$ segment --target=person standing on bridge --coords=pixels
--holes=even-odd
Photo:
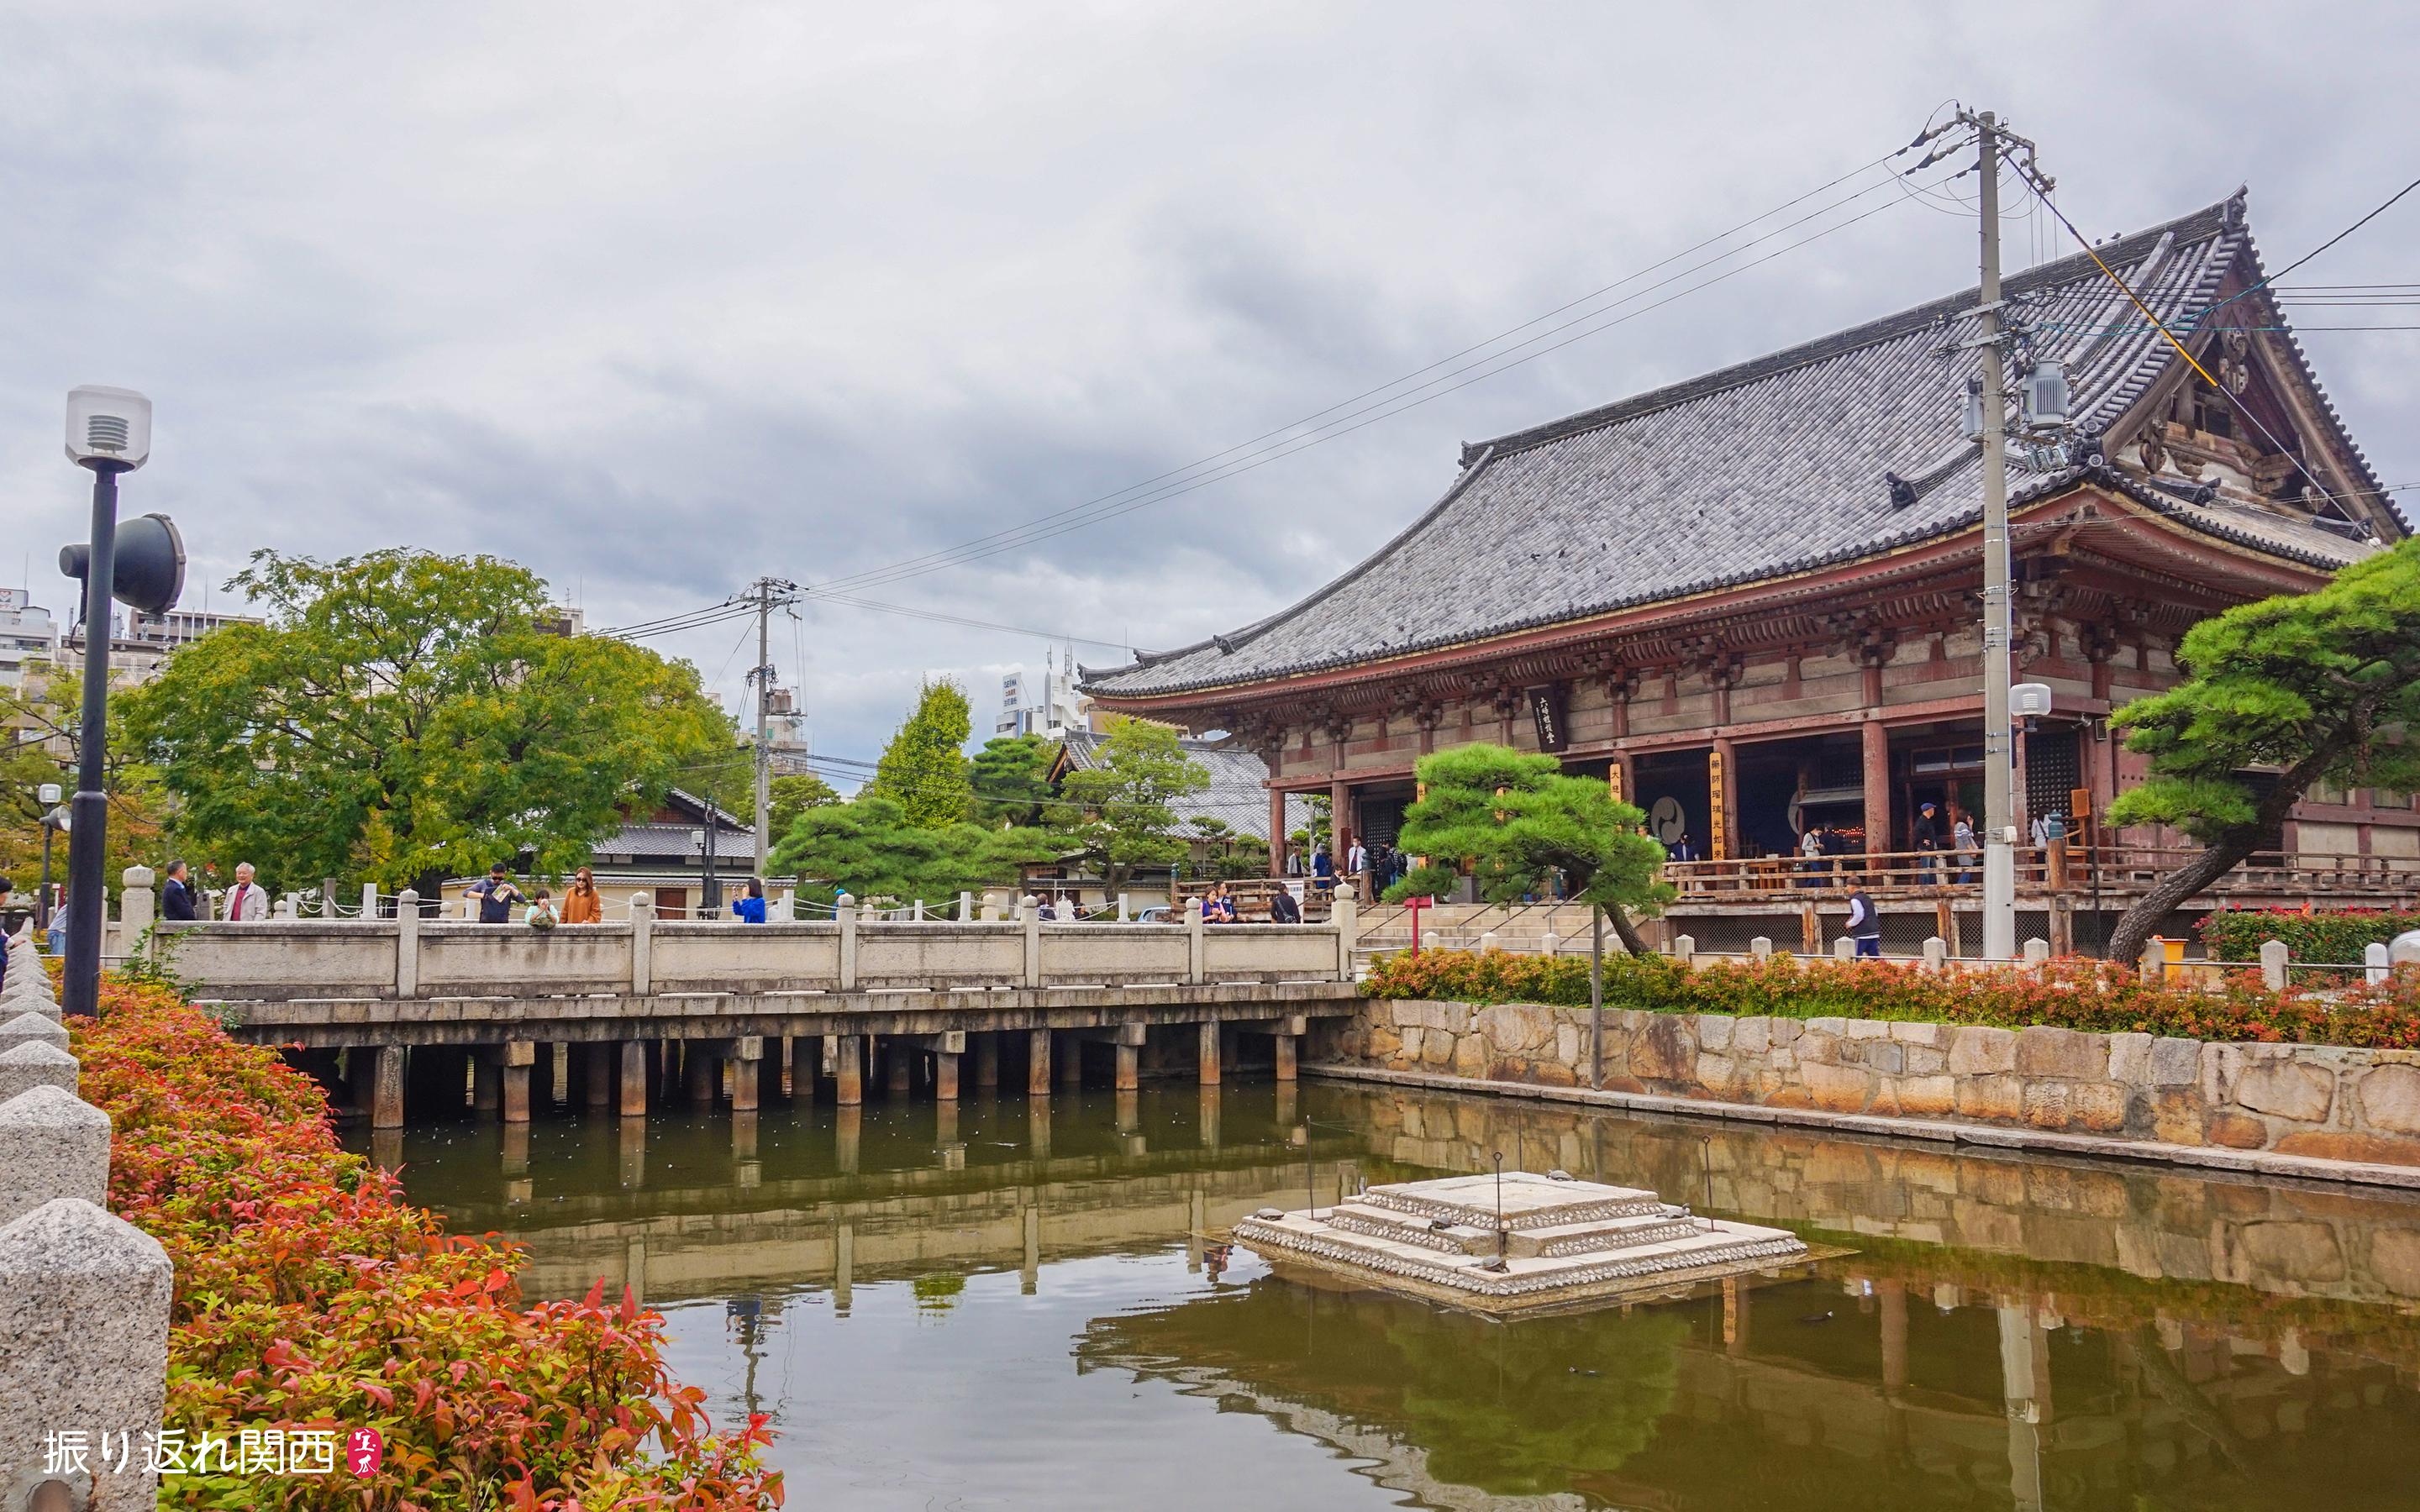
[[[583,866],[578,870],[572,882],[566,888],[561,910],[561,922],[565,924],[598,923],[602,920],[601,900],[596,887],[591,870]]]
[[[165,882],[162,890],[162,916],[168,921],[191,922],[196,919],[197,914],[194,893],[188,877],[188,864],[180,859],[171,860],[166,870]]]
[[[270,901],[267,891],[255,883],[256,869],[250,862],[237,865],[234,884],[227,889],[224,901],[224,918],[229,921],[259,921],[269,918]]]
[[[767,921],[767,904],[761,879],[750,876],[742,886],[738,895],[732,903],[732,914],[735,918],[745,923],[761,924]]]
[[[511,922],[511,907],[516,902],[526,903],[527,899],[508,879],[504,863],[499,862],[492,864],[488,878],[466,888],[465,897],[477,900],[478,909],[477,919],[484,924],[505,924]]]

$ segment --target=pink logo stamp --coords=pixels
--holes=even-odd
[[[375,1473],[382,1463],[383,1445],[382,1437],[377,1429],[365,1427],[354,1430],[349,1434],[346,1443],[346,1459],[350,1472],[358,1477],[366,1477]]]

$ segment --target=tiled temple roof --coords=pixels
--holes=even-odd
[[[1110,670],[1083,669],[1087,691],[1116,698],[1191,691],[1297,674],[1477,640],[1868,556],[1971,528],[1981,516],[1980,449],[1963,437],[1963,371],[1944,350],[1974,334],[1977,293],[1971,289],[1751,362],[1464,449],[1461,473],[1441,500],[1367,561],[1295,606],[1242,629]],[[2037,350],[2067,361],[2075,424],[2101,432],[2135,405],[2168,368],[2174,353],[2081,253],[2008,278],[2003,294],[2043,336]],[[2165,323],[2175,324],[2208,307],[2231,267],[2254,255],[2240,196],[2097,248]],[[2334,567],[2366,548],[2322,529],[2253,510],[2189,504],[2111,471],[2096,478],[2197,531],[2309,564]],[[2071,486],[2078,472],[2037,473],[2012,456],[2009,493],[2017,504]],[[2349,455],[2359,458],[2289,336],[2283,347]],[[1885,474],[1911,480],[1916,501],[1896,507]]]

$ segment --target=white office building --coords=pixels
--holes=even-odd
[[[1047,649],[1045,666],[1039,676],[1023,669],[1003,675],[1001,705],[994,730],[998,735],[1039,734],[1054,740],[1087,727],[1086,701],[1078,695],[1073,646]]]
[[[0,589],[0,687],[22,688],[26,664],[53,660],[56,654],[58,627],[48,609],[32,604],[28,589]]]

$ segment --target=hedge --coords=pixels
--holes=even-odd
[[[1605,1003],[1611,1008],[1689,1013],[1857,1018],[2023,1027],[2042,1025],[2094,1031],[2142,1032],[2200,1040],[2323,1043],[2394,1049],[2420,1049],[2420,971],[2403,970],[2388,982],[2324,995],[2295,987],[2270,993],[2252,973],[2235,973],[2215,992],[2165,983],[2081,959],[2052,962],[2040,978],[2018,968],[1931,973],[1909,963],[1801,961],[1788,955],[1682,965],[1668,957],[1622,955],[1605,961]],[[1586,1006],[1590,971],[1585,958],[1426,950],[1391,954],[1375,964],[1362,990],[1372,997]]]
[[[271,1050],[237,1044],[213,1022],[163,989],[111,978],[104,982],[101,1018],[67,1021],[82,1065],[80,1092],[114,1120],[109,1206],[163,1244],[175,1265],[166,1427],[232,1441],[244,1428],[334,1428],[340,1458],[334,1474],[261,1476],[217,1472],[164,1477],[162,1506],[200,1508],[520,1509],[576,1512],[641,1507],[727,1512],[780,1506],[780,1476],[758,1465],[764,1419],[717,1438],[701,1412],[702,1391],[675,1383],[666,1369],[661,1319],[596,1287],[583,1301],[524,1304],[515,1281],[522,1256],[497,1239],[446,1236],[435,1215],[402,1200],[396,1179],[338,1148],[322,1091]],[[385,1443],[383,1465],[366,1481],[350,1475],[340,1457],[346,1432],[374,1427]]]
[[[2257,960],[2260,945],[2272,938],[2286,942],[2294,960],[2340,964],[2362,964],[2366,945],[2390,942],[2397,934],[2420,929],[2420,913],[2373,909],[2350,909],[2306,913],[2291,909],[2228,909],[2210,913],[2197,927],[2207,951],[2213,960],[2248,962]]]

